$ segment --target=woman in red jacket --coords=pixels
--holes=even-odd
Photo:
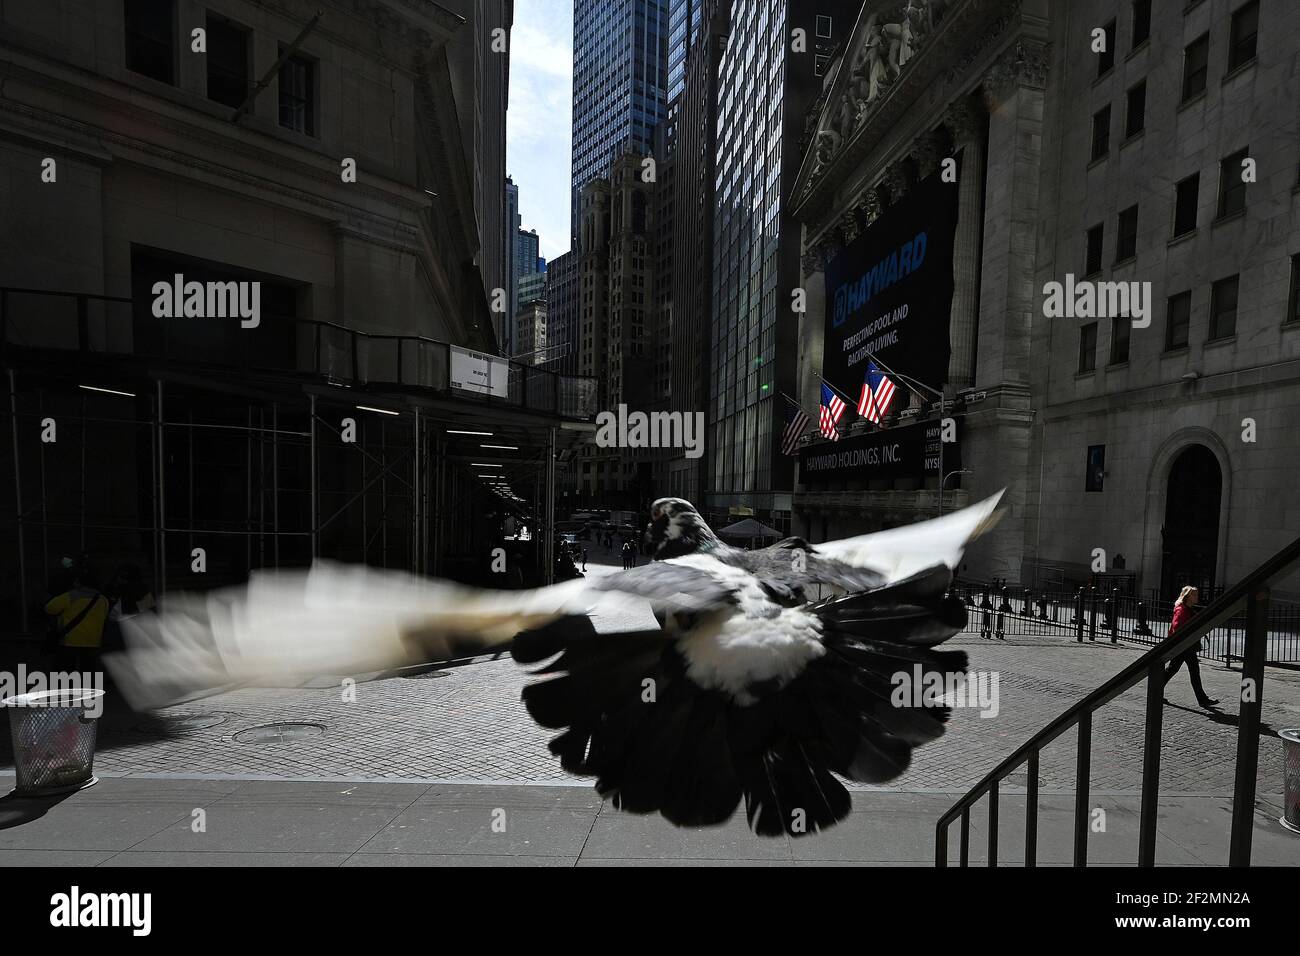
[[[1163,685],[1166,685],[1183,664],[1187,665],[1192,688],[1201,707],[1208,709],[1218,704],[1218,700],[1208,696],[1202,685],[1197,657],[1197,647],[1194,646],[1182,655],[1174,659],[1168,664],[1163,677]],[[1199,597],[1198,589],[1185,585],[1176,601],[1168,634],[1173,637],[1191,619],[1195,612]]]

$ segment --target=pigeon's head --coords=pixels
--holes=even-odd
[[[690,554],[700,550],[708,550],[717,545],[718,540],[691,503],[681,498],[663,498],[654,502],[651,511],[651,519],[646,529],[644,541],[654,549],[654,558],[665,559]]]

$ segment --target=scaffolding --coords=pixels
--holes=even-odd
[[[449,382],[449,345],[415,337],[374,336],[320,323],[299,323],[296,368],[260,369],[216,367],[178,356],[152,356],[112,349],[113,309],[130,310],[130,300],[84,295],[62,296],[76,318],[72,347],[33,347],[15,317],[15,300],[39,295],[41,330],[47,332],[52,292],[0,288],[0,328],[9,397],[10,467],[4,470],[13,487],[14,566],[2,593],[15,597],[22,630],[29,633],[36,597],[49,594],[58,561],[70,554],[107,570],[131,564],[147,569],[155,594],[236,583],[258,568],[302,567],[321,557],[429,574],[451,573],[492,538],[492,521],[508,513],[529,517],[540,530],[536,562],[541,581],[553,579],[556,467],[586,435],[594,383],[511,364],[507,396],[459,395]]]

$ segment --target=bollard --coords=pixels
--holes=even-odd
[[[1089,588],[1088,598],[1089,634],[1089,641],[1092,642],[1096,640],[1097,628],[1097,608],[1096,597],[1094,588]]]
[[[1070,622],[1077,624],[1082,620],[1083,614],[1083,594],[1084,590],[1081,586],[1076,593],[1074,611],[1074,616]]]
[[[1141,602],[1138,602],[1136,608],[1137,623],[1134,630],[1136,634],[1146,636],[1152,636],[1152,632],[1147,621],[1145,605]]]
[[[1106,612],[1110,633],[1110,641],[1113,645],[1117,644],[1118,612],[1118,602],[1107,599],[1108,608]]]

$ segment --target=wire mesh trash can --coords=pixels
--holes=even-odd
[[[74,791],[94,784],[93,763],[97,726],[97,717],[105,691],[90,689],[44,691],[24,694],[0,700],[0,706],[8,712],[13,746],[16,781],[15,796],[42,796]]]
[[[1283,743],[1284,755],[1284,816],[1279,821],[1289,830],[1300,834],[1300,729],[1285,729],[1278,732]]]

